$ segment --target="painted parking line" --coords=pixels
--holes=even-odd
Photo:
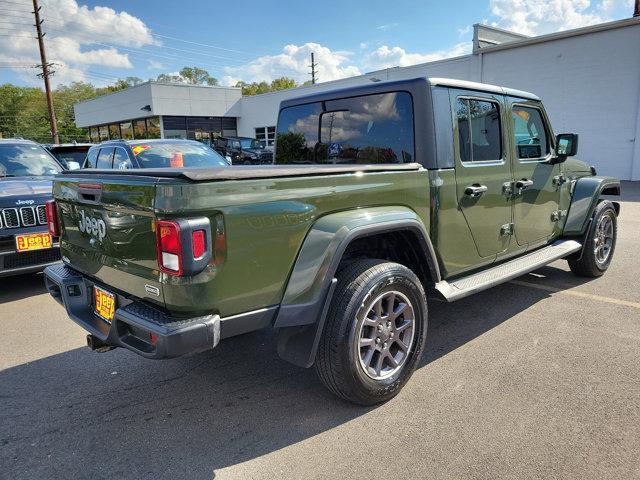
[[[546,285],[541,285],[524,281],[514,280],[509,283],[551,292],[564,294],[582,298],[585,298],[608,303],[640,309],[640,303],[603,296],[591,294],[574,290],[558,288]]]

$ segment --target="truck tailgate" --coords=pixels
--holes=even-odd
[[[114,177],[82,176],[69,178],[66,176],[55,182],[54,190],[61,226],[61,252],[64,260],[78,270],[91,277],[98,283],[103,283],[117,289],[121,292],[139,297],[160,305],[164,303],[156,256],[155,220],[153,211],[156,187],[156,180],[148,177]]]

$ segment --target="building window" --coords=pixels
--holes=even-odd
[[[136,120],[133,122],[134,126],[134,138],[137,139],[146,139],[147,137],[146,124],[145,119],[139,119],[141,120]]]
[[[96,143],[98,143],[100,141],[99,132],[99,128],[97,127],[90,127],[90,130],[89,128],[91,142]]]
[[[159,117],[152,117],[146,119],[147,125],[147,133],[148,137],[146,138],[155,139],[160,138],[161,133],[160,128],[160,121]]]
[[[276,126],[269,126],[267,127],[261,127],[255,128],[255,138],[261,141],[265,142],[265,144],[269,146],[273,146],[275,139]]]
[[[134,138],[133,135],[133,125],[132,121],[126,121],[128,122],[124,122],[120,123],[120,129],[121,131],[122,139],[126,140],[130,140]]]
[[[102,125],[98,127],[99,131],[99,141],[105,141],[109,139],[109,133],[108,126],[106,125]]]
[[[110,139],[120,139],[121,137],[119,124],[110,124],[109,127],[109,135]]]

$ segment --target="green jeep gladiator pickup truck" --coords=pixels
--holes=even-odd
[[[424,351],[427,332],[427,297],[451,302],[511,279],[563,257],[576,274],[595,277],[606,272],[615,250],[618,204],[605,198],[620,193],[619,180],[596,175],[595,169],[574,159],[579,138],[574,134],[555,135],[540,99],[531,93],[496,86],[453,80],[419,78],[332,91],[284,101],[278,115],[275,166],[68,171],[56,177],[48,221],[52,235],[59,236],[63,264],[46,268],[45,279],[50,294],[65,307],[70,317],[88,331],[88,345],[99,352],[122,346],[148,358],[167,358],[214,348],[221,339],[267,327],[278,329],[278,355],[299,366],[315,367],[323,383],[336,394],[358,404],[373,404],[394,397],[410,377]]]

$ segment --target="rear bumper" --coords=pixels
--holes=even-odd
[[[214,348],[220,340],[220,319],[218,315],[210,315],[189,319],[175,318],[135,300],[116,294],[116,308],[114,320],[109,323],[94,313],[93,300],[93,290],[94,282],[63,264],[46,267],[44,274],[46,287],[55,300],[65,307],[69,317],[105,344],[126,348],[142,356],[155,359],[170,358]]]

